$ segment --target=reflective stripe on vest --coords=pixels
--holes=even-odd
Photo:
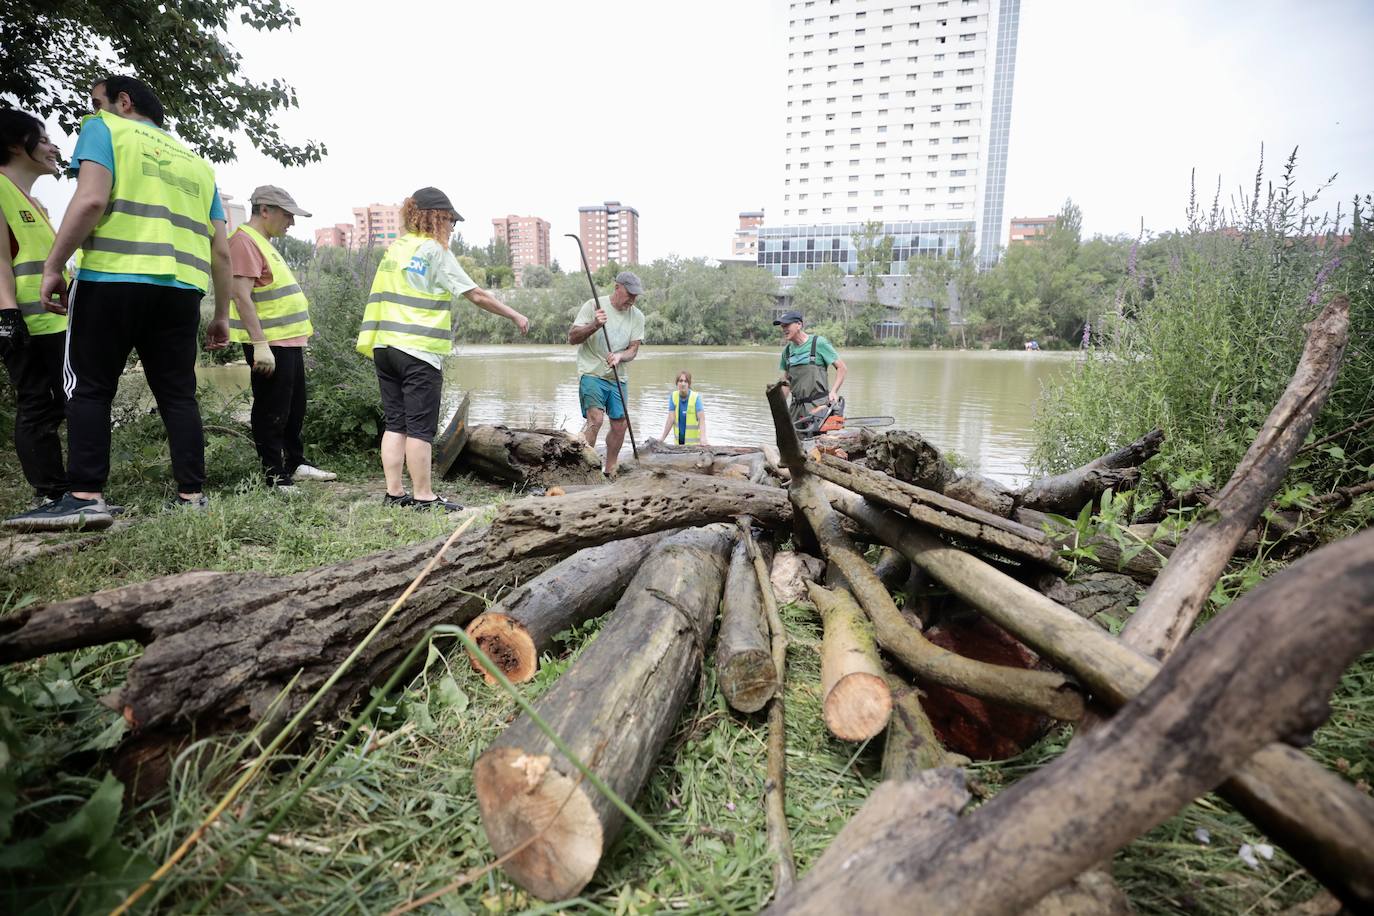
[[[431,294],[418,291],[406,279],[405,272],[419,248],[430,238],[407,233],[388,248],[377,270],[366,306],[356,349],[366,357],[372,358],[374,348],[381,346],[394,346],[445,355],[451,351],[451,293],[445,290]]]
[[[263,236],[249,225],[244,224],[235,229],[235,234],[241,232],[251,239],[268,264],[273,280],[266,286],[252,289],[251,295],[265,339],[269,342],[310,335],[314,330],[309,318],[308,301],[291,270],[275,247]],[[239,315],[236,301],[231,298],[229,320],[231,341],[248,342],[252,339]]]
[[[103,111],[96,115],[109,127],[114,153],[115,170],[111,197],[104,214],[80,248],[77,258],[78,268],[109,273],[170,277],[203,291],[208,289],[213,228],[209,215],[215,193],[214,174],[209,164],[186,148],[179,140],[147,123],[119,117]]]
[[[44,212],[6,176],[0,174],[0,209],[3,209],[11,237],[17,241],[18,248],[11,265],[15,280],[15,298],[30,334],[37,336],[62,332],[68,327],[66,317],[45,311],[40,300],[42,268],[55,240],[54,231]]]
[[[678,444],[694,444],[700,441],[699,421],[697,412],[700,400],[700,394],[690,391],[686,409],[685,426],[682,422],[681,394],[676,388],[671,394],[671,402],[674,419],[673,426],[677,432]]]

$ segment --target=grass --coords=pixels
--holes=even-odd
[[[175,912],[383,913],[491,861],[471,787],[473,761],[516,712],[514,701],[487,686],[448,639],[433,642],[425,671],[388,698],[275,832],[213,899],[206,894],[344,731],[343,723],[327,723],[312,739],[282,753],[157,890],[153,910]],[[205,737],[182,752],[170,788],[148,802],[107,806],[109,839],[84,821],[83,845],[52,837],[52,827],[93,806],[124,723],[97,701],[121,682],[140,648],[129,643],[57,655],[0,670],[0,686],[12,701],[1,709],[0,826],[0,899],[12,913],[41,898],[46,912],[106,911],[175,848],[215,803],[252,754],[240,736]],[[684,851],[692,869],[685,875],[631,827],[626,827],[582,897],[545,909],[493,870],[423,910],[430,913],[572,912],[583,913],[717,912],[704,890],[703,875],[715,883],[733,909],[752,912],[769,899],[771,878],[762,804],[766,728],[763,716],[739,716],[723,705],[709,652],[700,684],[634,808]],[[0,613],[190,568],[291,572],[446,533],[442,517],[383,509],[375,481],[358,473],[285,500],[258,487],[250,474],[213,495],[209,513],[161,513],[136,503],[134,524],[77,553],[44,558],[0,576]],[[1238,848],[1264,839],[1223,803],[1209,795],[1117,855],[1112,870],[1141,913],[1268,913],[1311,896],[1317,886],[1281,852],[1254,870],[1238,859]],[[787,696],[788,818],[802,871],[814,861],[879,780],[880,743],[859,747],[831,739],[822,725],[819,690],[819,623],[808,607],[789,605],[782,610],[790,637]],[[1329,723],[1316,735],[1312,755],[1356,780],[1369,780],[1374,758],[1374,656],[1366,656],[1344,677]],[[1066,744],[1068,730],[1057,730],[1015,760],[972,766],[971,777],[990,795],[1055,758]],[[598,629],[595,623],[577,630],[522,693],[532,699],[547,689]],[[469,481],[457,493],[469,505],[503,498],[505,491]],[[37,870],[15,867],[13,851],[40,840],[45,858]],[[7,500],[20,488],[13,466],[0,467]],[[1210,832],[1210,845],[1196,840],[1199,826]]]

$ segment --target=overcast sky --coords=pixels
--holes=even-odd
[[[296,88],[301,106],[279,118],[288,140],[322,139],[330,150],[323,163],[287,170],[240,141],[238,161],[216,167],[221,189],[243,200],[257,184],[281,184],[315,217],[299,220],[293,234],[311,239],[314,228],[351,220],[351,207],[370,202],[394,203],[428,183],[446,190],[467,221],[459,227],[468,241],[486,242],[495,216],[511,213],[544,217],[559,237],[553,252],[565,269],[577,266],[576,248],[560,234],[577,231],[577,207],[615,198],[641,214],[641,259],[726,255],[738,211],[759,208],[772,192],[781,164],[786,0],[703,0],[674,4],[625,0],[507,0],[501,3],[411,1],[394,8],[295,0],[303,25],[289,33],[230,32],[252,79],[283,78]],[[1252,183],[1262,143],[1272,177],[1293,147],[1300,145],[1300,185],[1309,189],[1340,173],[1322,199],[1329,206],[1374,188],[1374,125],[1366,95],[1374,80],[1374,4],[1364,0],[1025,0],[1022,5],[1005,216],[1048,215],[1071,196],[1082,208],[1087,232],[1111,234],[1174,228],[1181,223],[1192,168],[1208,202],[1220,177],[1226,199]],[[43,179],[35,193],[59,214],[70,196],[71,182]]]

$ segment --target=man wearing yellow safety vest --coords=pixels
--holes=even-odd
[[[111,404],[129,353],[136,350],[168,435],[171,464],[178,491],[173,505],[204,508],[204,435],[196,396],[195,364],[201,300],[214,273],[215,313],[206,334],[207,348],[227,346],[230,275],[224,213],[211,166],[163,129],[164,109],[154,91],[133,77],[114,76],[97,83],[91,91],[98,113],[84,120],[70,168],[79,182],[43,267],[40,297],[49,311],[67,315],[69,324],[64,380],[67,397],[69,491],[59,499],[26,515],[28,526],[40,529],[103,528],[113,521],[102,495],[110,470]],[[62,268],[78,247],[76,279],[69,292]]]
[[[0,110],[0,251],[8,257],[0,257],[0,352],[16,394],[15,447],[24,476],[42,502],[59,499],[68,489],[59,430],[64,416],[65,396],[61,387],[66,318],[45,311],[40,300],[41,268],[54,240],[54,231],[42,206],[31,196],[34,183],[40,176],[60,174],[57,146],[49,140],[43,123],[32,115],[12,109]],[[17,517],[6,521],[5,527],[20,527]]]
[[[661,440],[665,442],[671,441],[680,445],[709,445],[706,430],[706,416],[703,402],[699,393],[692,390],[692,373],[684,369],[677,373],[675,388],[668,399],[668,412]],[[670,430],[673,434],[673,439],[669,441]]]
[[[384,504],[455,512],[463,507],[436,494],[431,484],[432,443],[437,429],[442,382],[441,361],[452,349],[451,301],[460,295],[477,307],[513,321],[524,335],[528,329],[528,319],[479,287],[466,274],[448,247],[454,225],[463,219],[442,191],[426,186],[403,201],[401,218],[406,233],[388,247],[375,275],[357,343],[358,351],[374,361],[382,400],[385,428],[380,449],[387,490]],[[409,471],[412,493],[405,491],[403,471]]]
[[[295,478],[332,481],[337,476],[304,463],[302,429],[306,407],[304,349],[312,330],[306,297],[286,261],[269,240],[285,235],[297,216],[310,217],[283,188],[268,185],[254,189],[250,198],[252,217],[229,237],[233,282],[229,323],[231,340],[241,343],[252,370],[250,380],[253,397],[250,425],[269,488],[292,491]]]

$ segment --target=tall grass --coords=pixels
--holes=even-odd
[[[1369,196],[1355,201],[1350,216],[1314,214],[1315,197],[1295,190],[1296,157],[1289,157],[1278,186],[1265,185],[1262,165],[1250,193],[1228,210],[1217,201],[1205,214],[1193,197],[1187,231],[1153,240],[1153,273],[1133,261],[1111,317],[1077,368],[1045,391],[1037,409],[1034,461],[1043,470],[1055,472],[1072,468],[1157,426],[1167,435],[1157,467],[1169,477],[1185,474],[1224,483],[1288,382],[1304,345],[1304,327],[1336,292],[1345,292],[1351,300],[1350,341],[1335,389],[1317,424],[1316,436],[1333,433],[1374,412],[1374,240],[1367,225],[1374,213]],[[1296,468],[1325,487],[1348,482],[1374,460],[1370,437],[1351,435],[1313,457],[1313,466]]]

